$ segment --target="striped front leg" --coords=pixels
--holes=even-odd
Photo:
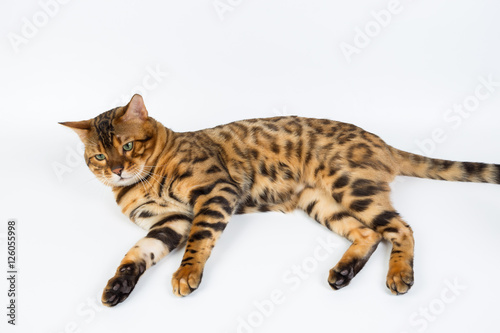
[[[102,303],[107,306],[114,306],[124,301],[133,290],[139,279],[146,270],[151,267],[186,240],[191,226],[192,217],[185,214],[170,214],[172,215],[163,216],[151,227],[146,237],[142,238],[132,249],[130,249],[121,262],[113,278],[109,280],[102,296]]]
[[[186,250],[180,267],[173,276],[172,281],[173,291],[176,296],[186,296],[198,288],[201,281],[205,264],[211,253],[211,251],[222,232],[225,228],[237,204],[238,196],[238,189],[229,182],[223,181],[219,181],[214,184],[204,187],[196,189],[191,193],[191,202],[193,206],[195,214],[192,227],[188,238]]]

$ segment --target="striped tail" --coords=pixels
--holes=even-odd
[[[416,177],[452,181],[487,183],[500,184],[500,164],[492,164],[469,162],[459,162],[430,158],[402,151],[395,148],[391,147],[391,152],[396,162],[399,166],[399,175],[410,176]]]

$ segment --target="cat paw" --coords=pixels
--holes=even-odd
[[[174,274],[172,280],[173,292],[176,296],[181,297],[187,296],[197,289],[201,281],[203,273],[203,269],[198,266],[185,266],[179,268]]]
[[[119,267],[115,276],[109,280],[106,287],[103,292],[102,298],[102,302],[104,306],[112,307],[126,300],[134,288],[139,278],[145,272],[145,265],[143,264],[130,263]]]
[[[387,278],[387,282],[386,284],[392,294],[397,295],[401,295],[407,293],[414,283],[414,276],[413,269],[408,265],[407,267],[406,265],[401,267],[392,267],[389,271]]]
[[[354,265],[344,264],[339,264],[330,270],[328,281],[330,285],[334,290],[338,290],[348,285],[353,277],[355,276],[354,269]]]

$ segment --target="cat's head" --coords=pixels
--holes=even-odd
[[[59,123],[74,130],[79,136],[85,146],[85,160],[89,168],[101,182],[109,186],[126,186],[136,183],[145,178],[152,168],[151,158],[156,142],[157,122],[149,117],[141,95],[134,95],[129,103],[123,107],[119,107],[103,113],[92,119],[74,122],[65,122]]]

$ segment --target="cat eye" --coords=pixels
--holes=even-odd
[[[106,158],[104,154],[97,154],[99,155],[95,155],[95,158],[100,161],[104,160]]]
[[[133,146],[133,142],[130,142],[128,143],[124,145],[123,144],[123,148],[125,151],[129,151],[132,150]]]

